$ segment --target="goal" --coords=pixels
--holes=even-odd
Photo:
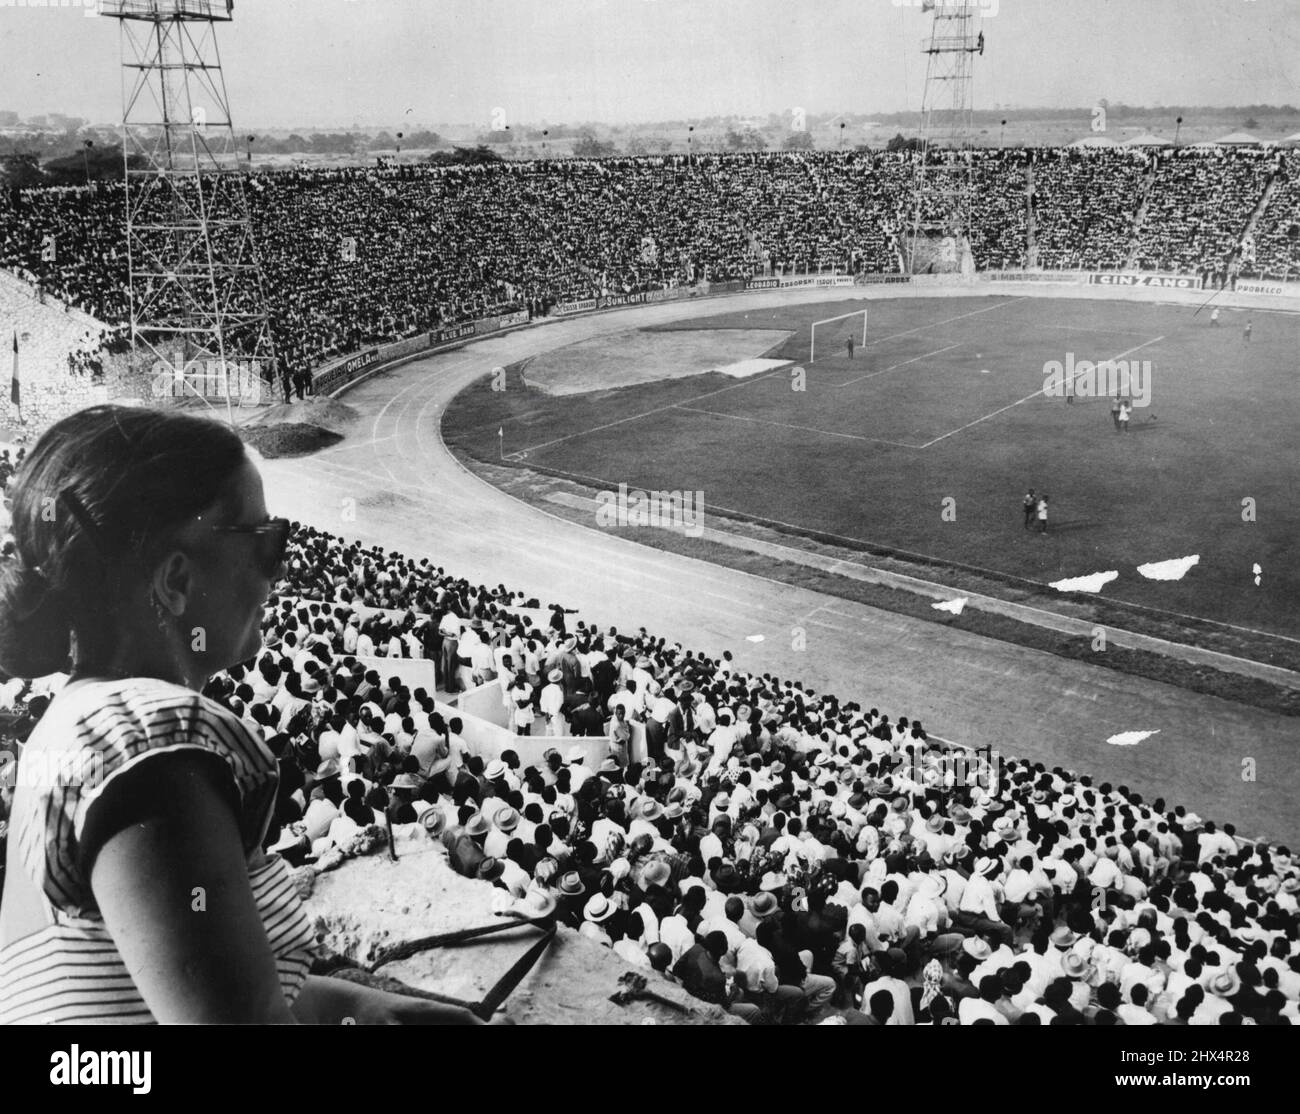
[[[809,362],[816,362],[816,353],[820,345],[824,353],[831,353],[844,347],[848,339],[852,337],[857,345],[864,347],[866,343],[868,310],[866,308],[816,322],[812,325],[811,346]]]

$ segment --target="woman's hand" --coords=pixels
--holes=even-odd
[[[420,998],[393,993],[336,978],[312,977],[308,981],[294,1006],[294,1012],[303,1023],[374,1025],[480,1025],[485,1024],[466,1008]],[[494,1018],[491,1024],[511,1024],[505,1018]]]
[[[344,1015],[343,1024],[376,1025],[480,1025],[484,1023],[467,1009],[438,1002],[359,986],[353,986],[353,999],[349,1006],[354,1012]]]

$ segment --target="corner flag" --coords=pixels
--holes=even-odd
[[[11,401],[17,410],[18,418],[21,423],[21,397],[19,367],[19,348],[16,329],[13,333],[12,346],[13,354],[11,388]]]

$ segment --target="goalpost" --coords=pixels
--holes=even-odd
[[[857,333],[856,323],[852,319],[861,317],[861,334],[858,345],[865,348],[867,336],[867,320],[868,310],[865,308],[813,323],[812,330],[809,363],[815,362],[819,328],[829,327],[829,333],[823,328],[823,349],[829,344],[833,347],[837,347],[849,337]]]

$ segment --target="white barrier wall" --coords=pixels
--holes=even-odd
[[[541,769],[544,764],[541,757],[546,748],[554,747],[567,758],[570,748],[577,746],[583,749],[589,769],[595,770],[608,752],[608,743],[605,736],[587,737],[547,737],[538,733],[528,736],[516,736],[508,725],[507,709],[503,705],[499,684],[493,681],[458,695],[455,706],[439,704],[438,709],[445,718],[456,714],[466,726],[462,736],[473,753],[482,755],[487,760],[498,756],[503,749],[515,749],[524,765],[536,765]],[[633,721],[631,728],[630,760],[644,762],[647,755],[644,725]]]
[[[514,745],[516,738],[510,731],[466,712],[456,706],[435,700],[435,709],[448,723],[453,718],[461,719],[463,727],[460,735],[470,753],[483,757],[485,762],[499,756],[503,750],[514,748],[523,760],[523,753]],[[536,758],[540,765],[540,749]]]
[[[328,603],[324,601],[288,596],[279,596],[277,602],[289,601],[294,605],[295,611],[300,607],[318,606],[324,613],[331,615],[338,609],[349,610],[358,614],[360,618],[365,619],[378,615],[390,621],[400,621],[410,614],[414,614],[417,619],[429,618],[428,614],[424,612],[399,609],[384,608],[367,605],[356,601],[349,603],[336,602]]]
[[[567,762],[571,749],[578,746],[584,753],[584,764],[589,770],[596,771],[608,752],[607,740],[603,736],[591,737],[549,737],[542,735],[518,736],[509,730],[468,713],[464,709],[437,701],[436,710],[448,721],[454,717],[460,718],[463,726],[461,737],[469,753],[477,755],[487,762],[499,757],[504,750],[513,750],[519,757],[523,767],[536,766],[548,783],[551,779],[542,756],[548,749],[555,748]]]
[[[504,705],[500,685],[494,680],[475,688],[463,692],[456,697],[456,704],[460,709],[462,714],[473,716],[485,722],[509,731],[508,711]]]
[[[436,692],[435,663],[428,659],[393,658],[374,656],[357,656],[356,660],[364,670],[375,670],[383,682],[396,675],[409,689],[423,688],[431,696]]]

